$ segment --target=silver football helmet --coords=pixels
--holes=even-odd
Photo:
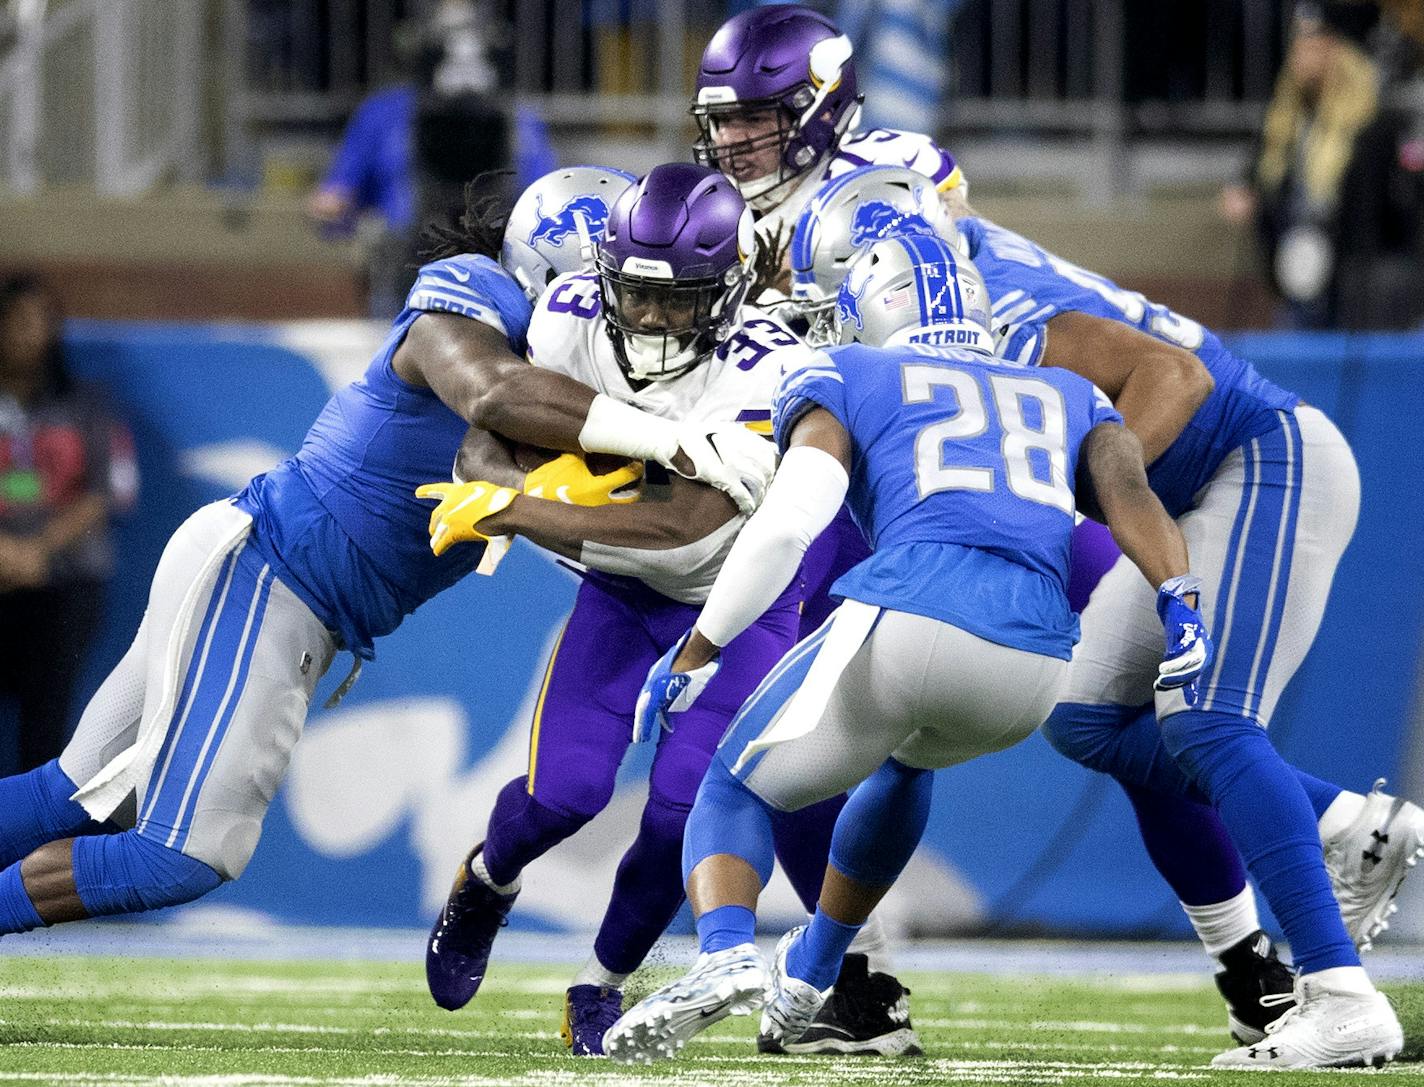
[[[989,293],[977,268],[951,244],[935,235],[895,235],[876,242],[854,260],[837,294],[835,320],[838,342],[885,346],[912,344],[964,348],[993,354]]]
[[[921,234],[946,238],[964,250],[960,236],[931,179],[901,166],[869,166],[844,174],[825,185],[803,211],[795,227],[790,253],[792,273],[791,299],[809,326],[807,341],[816,347],[836,342],[833,319],[836,297],[850,262],[876,241],[901,234]]]
[[[531,302],[536,301],[550,282],[558,276],[585,267],[591,268],[613,203],[636,177],[615,168],[583,166],[556,170],[538,179],[521,194],[507,218],[501,254],[501,265],[513,276]]]

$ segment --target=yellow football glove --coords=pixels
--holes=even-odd
[[[418,498],[439,500],[429,520],[430,547],[435,555],[440,556],[456,543],[489,540],[489,536],[478,531],[476,527],[482,520],[504,510],[520,494],[516,490],[483,481],[474,481],[466,483],[445,482],[422,485],[414,492]]]
[[[630,462],[622,467],[601,475],[593,475],[582,456],[567,452],[527,473],[523,492],[529,496],[584,506],[631,503],[639,499],[636,491],[615,497],[615,493],[641,479],[643,469],[641,462]]]

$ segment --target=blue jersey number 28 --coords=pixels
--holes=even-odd
[[[1002,438],[1001,449],[1004,472],[1010,492],[1021,498],[1074,514],[1075,499],[1068,475],[1066,408],[1060,391],[1043,379],[997,374],[988,377]],[[990,408],[980,384],[971,373],[937,365],[907,364],[902,366],[902,402],[908,405],[934,402],[938,393],[948,393],[956,406],[953,414],[920,430],[914,442],[915,472],[920,500],[947,489],[992,492],[996,485],[996,466],[945,462],[945,445],[949,442],[963,442],[986,434],[991,422]],[[1033,451],[1040,451],[1039,463],[1046,468],[1047,480],[1034,470]],[[1025,411],[1030,403],[1036,405],[1037,425],[1031,425]]]

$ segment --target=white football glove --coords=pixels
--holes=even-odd
[[[694,471],[690,477],[705,482],[729,495],[743,514],[750,515],[759,505],[766,492],[776,468],[776,451],[773,444],[740,424],[730,422],[714,424],[702,423],[684,423],[678,432],[679,447],[693,463]]]

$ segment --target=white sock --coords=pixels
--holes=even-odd
[[[1301,976],[1313,980],[1332,991],[1360,995],[1368,995],[1375,992],[1375,988],[1362,966],[1333,967]]]
[[[475,854],[469,865],[472,874],[498,894],[506,895],[518,892],[521,886],[521,877],[517,876],[511,883],[503,885],[495,883],[485,865],[483,853]]]
[[[592,985],[615,990],[621,990],[623,984],[629,975],[610,971],[598,960],[597,955],[593,953],[573,979],[573,985]]]
[[[869,973],[877,972],[894,974],[888,939],[879,916],[873,913],[854,938],[848,948],[848,953],[858,953],[867,955]]]
[[[1238,895],[1222,902],[1203,905],[1182,905],[1207,953],[1215,958],[1256,931],[1261,927],[1254,893],[1249,884]]]
[[[1320,837],[1324,843],[1347,830],[1359,816],[1364,809],[1367,799],[1364,795],[1346,790],[1340,793],[1321,816],[1318,823]]]

